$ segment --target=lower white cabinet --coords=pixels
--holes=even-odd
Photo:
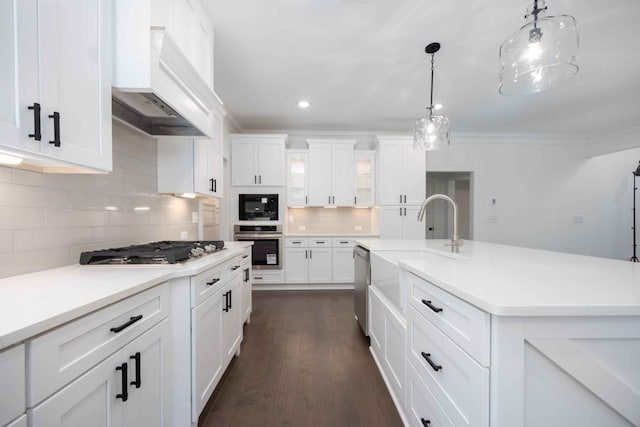
[[[380,238],[387,239],[421,239],[425,237],[425,223],[417,220],[417,215],[419,210],[419,206],[411,205],[396,205],[392,206],[379,206],[379,216]]]
[[[396,311],[381,293],[373,286],[369,286],[368,290],[370,339],[372,352],[389,390],[396,404],[402,407],[405,397],[406,365],[406,359],[405,346],[407,326],[403,316]]]
[[[353,239],[349,237],[318,238],[314,237],[287,237],[285,241],[285,277],[287,283],[353,283],[354,279],[353,244]]]
[[[170,424],[165,415],[172,400],[168,394],[171,390],[170,377],[165,374],[169,342],[168,320],[167,318],[69,384],[33,409],[30,416],[32,427],[44,426],[49,427],[67,426],[82,427],[91,425],[112,426],[116,427],[130,425],[161,426]]]
[[[27,416],[28,415],[24,414],[21,416],[13,422],[7,425],[6,427],[27,427]]]
[[[4,425],[24,414],[26,405],[25,398],[25,346],[21,344],[1,352],[0,353],[0,425]]]
[[[228,284],[223,288],[223,295],[222,322],[223,328],[222,353],[226,366],[235,354],[239,354],[240,343],[242,339],[241,299],[242,285],[242,276],[239,270],[231,276]]]
[[[309,247],[309,270],[308,283],[328,283],[332,282],[332,248],[321,248]]]

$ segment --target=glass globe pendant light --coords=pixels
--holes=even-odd
[[[414,148],[428,151],[435,150],[448,146],[450,143],[450,134],[449,119],[443,115],[433,115],[434,109],[439,109],[440,105],[434,106],[433,101],[434,62],[434,55],[440,48],[440,43],[431,43],[424,48],[426,53],[431,55],[431,79],[430,102],[429,107],[426,109],[430,111],[428,115],[417,120],[414,127]]]
[[[527,23],[518,31],[504,41],[500,48],[499,55],[500,61],[499,92],[504,95],[520,95],[537,93],[556,86],[578,72],[577,57],[579,43],[578,30],[575,18],[569,15],[545,16],[547,8],[543,0],[534,0],[533,4],[528,8],[525,17]]]

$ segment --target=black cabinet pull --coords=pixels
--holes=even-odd
[[[422,303],[428,307],[433,311],[437,313],[442,312],[443,310],[442,308],[434,306],[432,303],[432,301],[428,300],[422,299]]]
[[[217,179],[214,179],[213,182],[213,192],[217,192]]]
[[[231,311],[232,307],[232,297],[233,293],[231,289],[229,292],[229,308]]]
[[[400,207],[399,210],[399,215],[402,216],[402,207]]]
[[[122,392],[116,395],[116,399],[120,398],[125,403],[128,399],[128,367],[126,362],[121,365],[116,367],[116,371],[121,371],[122,385]]]
[[[243,254],[242,259],[245,259],[249,257],[249,255],[244,255]]]
[[[257,183],[261,184],[262,183],[261,180],[261,175],[259,175],[259,182]]]
[[[335,196],[332,196],[332,204],[335,204]]]
[[[257,175],[254,175],[254,184],[257,184]]]
[[[245,283],[249,281],[249,268],[248,268],[244,270],[244,281]]]
[[[358,204],[357,203],[357,196],[354,196],[354,205]]]
[[[406,197],[408,196],[404,195],[404,201],[405,205],[407,202]]]
[[[402,195],[400,195],[400,199],[399,202],[402,203]]]
[[[343,244],[347,244],[350,242],[346,241],[341,241],[338,243]]]
[[[312,256],[312,250],[309,250],[309,257],[311,260]]]
[[[263,277],[261,276],[254,276],[254,280],[263,280]]]
[[[305,196],[305,205],[308,203],[307,198],[307,196]]]
[[[135,360],[135,373],[136,377],[134,381],[130,382],[129,384],[134,386],[139,389],[141,386],[141,353],[136,351],[135,355],[129,357],[134,360]]]
[[[433,362],[430,357],[432,355],[429,353],[421,352],[422,357],[427,361],[434,371],[438,371],[443,368],[442,367],[441,365],[438,365]]]
[[[54,112],[53,114],[48,116],[49,118],[53,118],[54,122],[54,140],[48,142],[52,144],[57,147],[60,147],[61,143],[60,138],[60,113],[58,112]]]
[[[305,250],[305,259],[309,258],[308,257],[308,250]]]
[[[224,295],[224,306],[223,310],[224,312],[228,312],[229,310],[229,292],[226,292],[222,295]]]
[[[211,286],[215,284],[221,280],[218,278],[213,279],[212,281],[206,282],[206,285]]]
[[[123,324],[117,327],[111,328],[110,331],[116,333],[118,333],[135,323],[143,318],[143,315],[137,315],[139,316],[130,317],[130,320]]]
[[[209,179],[210,183],[210,191],[212,192],[216,191],[214,189],[214,179],[212,178]]]
[[[234,271],[240,268],[240,265],[236,265],[230,268],[232,269],[230,270]]]
[[[328,204],[331,204],[331,196],[328,196]]]
[[[406,216],[407,215],[406,208],[405,206],[404,211],[404,216]]]
[[[421,422],[424,427],[429,427],[431,423],[431,421],[423,418],[421,418]]]
[[[33,110],[34,114],[34,133],[27,136],[33,138],[37,141],[41,141],[41,107],[39,103],[35,103],[31,106],[27,106],[29,110]]]

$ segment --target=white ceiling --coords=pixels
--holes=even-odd
[[[565,133],[589,135],[640,125],[640,0],[548,0],[549,15],[570,14],[576,18],[580,30],[579,73],[559,87],[536,95],[509,97],[498,94],[498,49],[503,40],[525,23],[523,16],[529,1],[508,0],[203,0],[215,25],[215,88],[226,108],[243,130],[325,130],[410,132],[416,119],[423,115],[428,102],[430,56],[424,53],[425,44],[438,40],[443,46],[435,57],[434,101],[444,104],[443,113],[449,116],[453,132],[506,132]],[[312,106],[305,111],[296,107],[299,99],[309,100]]]

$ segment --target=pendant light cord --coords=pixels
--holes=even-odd
[[[430,99],[430,103],[428,108],[430,112],[430,116],[432,116],[433,110],[433,95],[434,75],[434,54],[431,54],[431,82]]]

